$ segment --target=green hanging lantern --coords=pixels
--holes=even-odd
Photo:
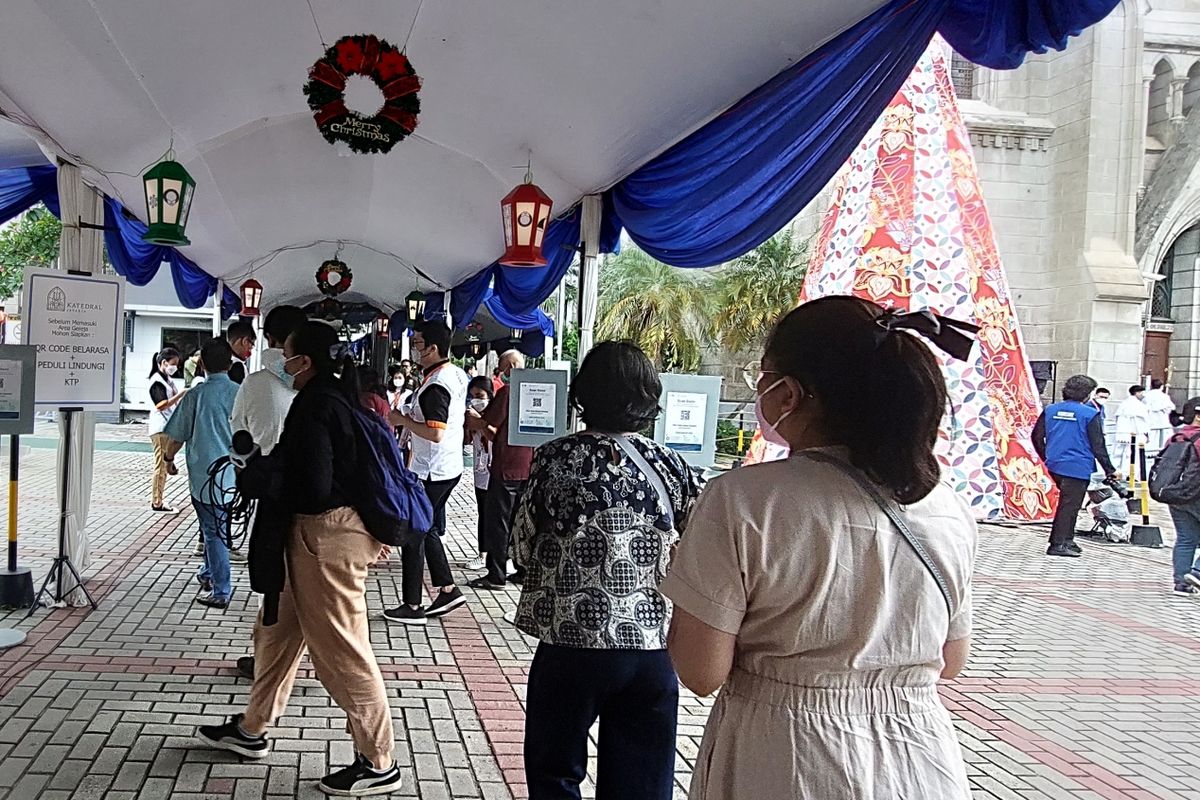
[[[174,160],[164,160],[148,170],[143,177],[146,197],[148,229],[142,238],[146,242],[158,245],[178,246],[191,244],[185,234],[195,182],[183,166]]]

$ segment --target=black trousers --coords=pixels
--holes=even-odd
[[[1089,480],[1074,478],[1051,473],[1052,477],[1059,489],[1059,499],[1052,525],[1049,542],[1051,545],[1064,544],[1074,540],[1078,515],[1083,505]]]
[[[493,477],[489,484],[486,501],[486,520],[484,542],[485,546],[488,581],[495,584],[502,584],[506,583],[509,544],[515,510],[526,485],[526,481],[501,481]]]
[[[424,480],[423,484],[433,507],[434,528],[427,532],[412,532],[401,547],[402,573],[402,599],[405,604],[413,606],[423,605],[424,591],[423,583],[425,567],[427,563],[431,580],[435,586],[451,586],[454,581],[441,539],[446,527],[446,505],[461,476],[449,480],[437,481]]]
[[[588,764],[588,732],[599,717],[596,800],[671,800],[673,791],[679,683],[666,650],[605,650],[562,647],[540,643],[528,679],[524,750],[525,770],[530,800],[578,800]]]
[[[486,532],[485,517],[487,490],[476,486],[475,491],[477,502],[478,517],[477,524],[477,537],[478,553],[482,553],[486,552]]]

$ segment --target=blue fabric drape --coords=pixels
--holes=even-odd
[[[899,89],[928,44],[946,6],[946,0],[897,1],[866,18],[738,102],[732,108],[642,167],[611,190],[615,211],[628,234],[644,250],[662,262],[682,267],[705,267],[720,264],[747,252],[787,225],[829,181]]]
[[[732,108],[636,171],[611,190],[616,212],[630,237],[655,258],[678,267],[705,267],[723,263],[749,251],[789,223],[830,179],[884,110],[938,30],[963,46],[970,57],[995,66],[1016,66],[1026,51],[1065,46],[1067,35],[1100,20],[1117,0],[1073,0],[1064,4],[1034,0],[894,0],[738,102]]]
[[[483,305],[496,322],[507,328],[525,331],[538,331],[543,336],[553,336],[555,329],[554,322],[539,308],[535,307],[532,311],[519,314],[511,312],[505,305],[497,294],[491,293],[483,300]]]
[[[44,203],[57,217],[59,213],[57,187],[56,168],[50,165],[0,170],[0,224],[5,223],[40,202]]]
[[[217,290],[218,280],[209,275],[175,248],[147,243],[142,238],[148,227],[135,217],[127,213],[118,201],[105,197],[105,241],[110,259],[118,273],[135,286],[145,286],[153,279],[164,262],[168,263],[178,299],[186,308],[198,308],[204,306]],[[222,299],[222,312],[227,318],[240,311],[240,298],[227,286]]]
[[[1028,52],[1043,53],[1050,49],[1062,50],[1066,46],[1068,39],[1107,16],[1117,5],[1118,0],[1019,0],[1015,2],[999,0],[951,0],[938,27],[938,31],[959,54],[976,63],[996,69],[1011,69],[1020,65]]]

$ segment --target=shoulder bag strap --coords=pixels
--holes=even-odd
[[[613,439],[626,456],[641,470],[658,496],[660,509],[667,517],[673,530],[675,526],[675,518],[672,504],[668,490],[659,473],[650,464],[626,436],[618,434],[610,434],[609,437]]]
[[[948,584],[940,570],[924,546],[911,531],[892,503],[888,502],[865,476],[842,460],[819,451],[804,451],[796,454],[803,457],[833,466],[855,481],[889,518],[921,560],[941,591],[949,613],[953,617],[953,608]]]

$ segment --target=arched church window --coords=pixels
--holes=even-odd
[[[1182,102],[1182,109],[1185,116],[1189,113],[1196,103],[1200,98],[1200,61],[1196,61],[1191,67],[1188,72],[1188,79],[1184,87]]]
[[[1147,123],[1147,134],[1156,135],[1160,126],[1169,121],[1172,113],[1171,108],[1171,85],[1174,78],[1174,69],[1166,58],[1159,60],[1154,69],[1154,75],[1149,88]]]

